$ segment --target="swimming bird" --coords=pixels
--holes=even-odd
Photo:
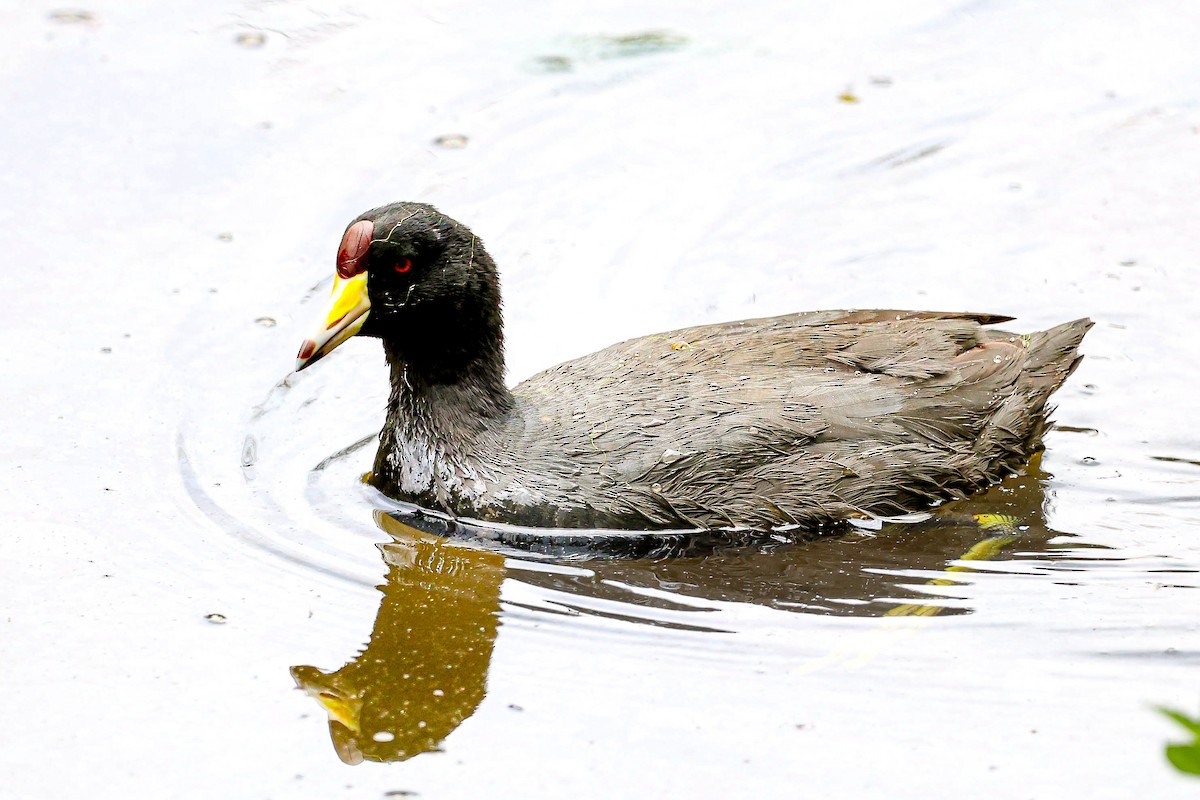
[[[370,482],[388,496],[460,518],[537,527],[637,530],[822,528],[848,519],[909,513],[982,489],[1022,466],[1039,448],[1048,425],[1047,400],[1081,361],[1077,349],[1092,323],[1083,318],[1024,336],[987,327],[1013,318],[989,314],[883,310],[817,311],[686,328],[629,340],[545,370],[510,389],[506,386],[500,287],[496,266],[476,235],[428,204],[400,202],[367,211],[348,224],[341,241],[328,313],[299,352],[296,370],[307,368],[355,334],[380,338],[391,373],[391,391]]]

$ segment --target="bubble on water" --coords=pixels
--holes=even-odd
[[[267,316],[263,316],[255,319],[255,323],[261,326],[269,328],[275,327],[277,323],[274,318]]]
[[[377,731],[372,735],[372,739],[376,742],[382,743],[391,742],[396,738],[394,733],[387,731]]]
[[[212,624],[225,624],[227,618],[223,614],[217,613],[210,613],[205,616],[205,619]]]

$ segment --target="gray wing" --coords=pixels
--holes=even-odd
[[[893,311],[826,311],[683,329],[627,341],[540,373],[514,388],[519,405],[503,448],[515,461],[507,467],[556,475],[562,498],[548,498],[552,504],[565,504],[584,487],[588,496],[605,498],[595,518],[662,526],[764,526],[817,523],[858,514],[900,513],[987,484],[1022,457],[1045,425],[1041,407],[1071,366],[1052,365],[1044,386],[1019,391],[1033,338],[982,329],[981,325],[1008,319],[989,315]]]

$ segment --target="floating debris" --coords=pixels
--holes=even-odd
[[[877,168],[892,169],[897,168],[936,154],[940,152],[948,146],[948,141],[916,144],[884,155],[865,165],[864,169],[872,169]]]
[[[558,55],[545,55],[534,58],[534,64],[540,71],[552,73],[567,72],[573,70],[573,61],[569,57]]]
[[[467,136],[460,134],[448,134],[436,137],[433,141],[433,144],[446,149],[462,149],[466,147],[469,141]]]
[[[234,40],[237,45],[248,48],[258,48],[264,46],[266,42],[266,34],[257,31],[251,32],[243,32],[236,35]]]
[[[573,51],[572,55],[550,54],[537,56],[532,59],[532,66],[536,72],[557,73],[572,71],[579,63],[654,55],[676,51],[688,45],[690,41],[686,36],[666,30],[651,30],[621,35],[596,35],[572,37],[564,41],[568,49]]]
[[[852,88],[848,88],[837,97],[840,102],[851,104],[855,104],[860,102],[860,98],[853,92]]]
[[[591,37],[591,41],[600,48],[597,54],[599,58],[619,58],[634,57],[677,50],[687,45],[689,41],[686,36],[663,30],[652,30],[628,35]]]
[[[90,23],[96,20],[95,16],[92,12],[81,9],[61,9],[50,12],[49,17],[52,21],[65,24]]]

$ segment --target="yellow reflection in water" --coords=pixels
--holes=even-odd
[[[328,713],[331,737],[338,755],[345,763],[403,760],[437,748],[441,741],[477,709],[486,692],[486,677],[496,636],[500,588],[504,575],[504,558],[499,554],[467,548],[410,527],[380,512],[376,521],[395,541],[380,546],[389,569],[371,640],[357,657],[336,671],[327,673],[311,666],[295,666],[291,671],[298,685],[319,701]]]
[[[947,594],[983,561],[1006,558],[1017,541],[1024,555],[1049,554],[1059,533],[1046,525],[1044,475],[1036,457],[1023,472],[984,493],[940,507],[927,523],[886,527],[879,535],[861,533],[804,541],[720,547],[679,557],[606,555],[601,545],[566,544],[556,561],[573,566],[568,570],[521,570],[510,578],[555,594],[555,607],[580,614],[610,615],[623,621],[704,631],[710,607],[703,600],[753,604],[809,613],[873,617],[877,622],[849,637],[833,652],[794,666],[796,674],[861,667],[926,628],[941,615],[971,613],[963,598]],[[497,543],[481,537],[471,540],[472,528],[460,522],[448,527],[427,519],[432,531],[453,531],[451,539],[418,529],[387,513],[375,512],[376,524],[394,540],[380,547],[389,571],[371,640],[361,654],[334,673],[303,665],[291,669],[296,682],[325,708],[335,749],[345,763],[403,760],[436,749],[482,702],[498,623],[501,584],[506,578],[505,555],[487,548]],[[912,585],[913,570],[933,572],[921,587]],[[900,598],[915,591],[918,597],[907,602]]]

